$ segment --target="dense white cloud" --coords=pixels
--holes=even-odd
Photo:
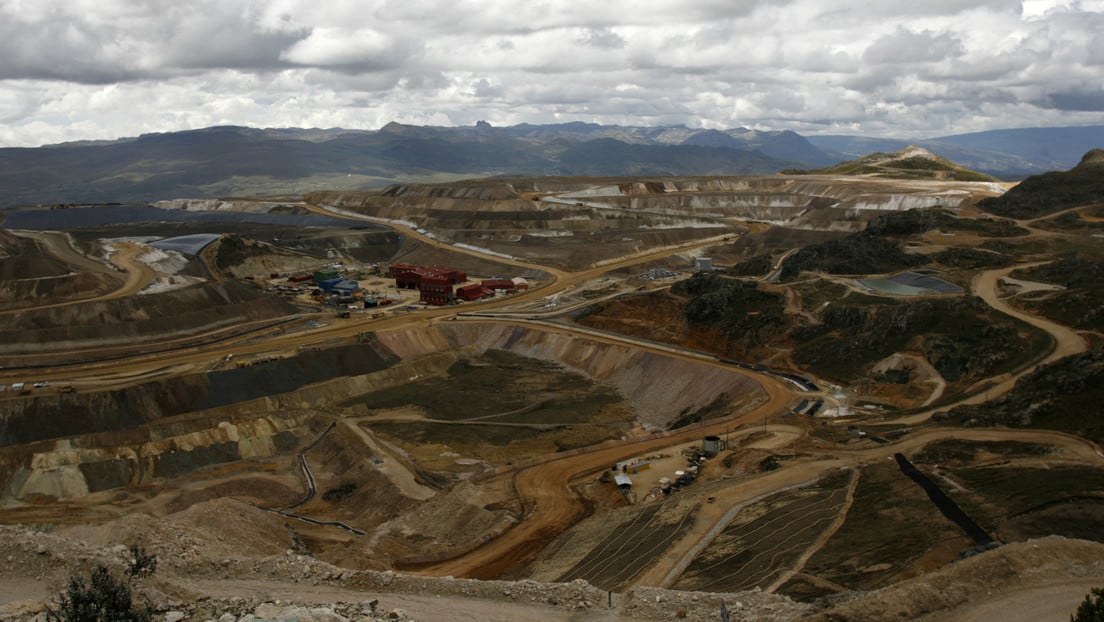
[[[569,1],[459,0],[449,3],[426,0],[198,0],[184,3],[161,0],[0,0],[0,146],[19,146],[223,125],[377,128],[391,121],[426,124],[470,124],[482,118],[496,124],[584,121],[646,125],[683,123],[708,128],[737,127],[912,137],[1010,127],[1104,123],[1104,0],[894,0],[860,3],[849,0],[612,0],[586,8]]]

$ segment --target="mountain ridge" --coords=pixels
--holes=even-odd
[[[819,169],[850,159],[847,153],[861,148],[862,153],[896,151],[912,142],[964,167],[1000,177],[1020,178],[1045,171],[1026,157],[1041,145],[1056,158],[1073,161],[1055,169],[1067,171],[1088,148],[1069,156],[1061,140],[1078,134],[1078,142],[1104,142],[1104,126],[998,131],[926,141],[906,141],[839,136],[803,136],[790,130],[710,129],[669,126],[629,126],[574,122],[544,125],[524,124],[499,127],[483,121],[469,127],[419,126],[392,122],[377,130],[334,128],[263,128],[220,126],[177,132],[151,133],[109,141],[82,141],[32,148],[0,148],[0,207],[33,204],[150,201],[186,196],[199,198],[265,194],[300,195],[310,191],[378,188],[393,183],[445,181],[471,177],[595,175],[732,175],[776,173],[788,169]],[[984,149],[988,135],[998,144],[1011,144],[1020,136],[1036,145],[1015,147],[1021,154]],[[1043,141],[1048,132],[1059,138]]]

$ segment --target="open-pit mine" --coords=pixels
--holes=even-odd
[[[157,572],[131,581],[159,619],[673,620],[740,620],[1033,619],[1068,615],[1090,587],[1104,585],[1104,427],[1100,425],[1104,207],[1093,201],[1030,217],[1007,212],[1008,183],[796,174],[757,177],[500,179],[315,194],[282,199],[182,200],[155,204],[31,207],[0,211],[0,556],[0,619],[42,620],[69,578],[99,564],[122,573],[137,546],[158,557]]]

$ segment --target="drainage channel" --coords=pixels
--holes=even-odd
[[[901,471],[924,489],[933,503],[938,507],[942,514],[957,525],[979,546],[991,547],[997,544],[994,540],[931,480],[918,469],[902,453],[895,453],[894,457]]]
[[[311,443],[299,452],[297,457],[307,484],[307,492],[303,499],[291,505],[278,509],[262,507],[254,504],[254,507],[282,516],[315,525],[336,527],[363,536],[366,532],[355,528],[341,521],[323,521],[292,513],[288,511],[305,504],[312,500],[316,494],[316,483],[305,457],[306,453],[312,449],[331,431],[336,427],[337,422],[331,422],[329,426]]]

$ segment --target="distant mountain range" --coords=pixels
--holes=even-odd
[[[1088,150],[1104,144],[1104,126],[1007,130],[912,141],[840,136],[804,137],[791,131],[707,130],[678,126],[656,127],[611,126],[583,123],[498,127],[482,122],[466,127],[425,127],[391,123],[376,131],[333,129],[265,129],[218,127],[108,141],[88,141],[35,148],[0,148],[0,205],[146,201],[182,197],[212,197],[263,194],[302,194],[311,190],[381,187],[390,183],[443,181],[467,177],[510,176],[630,176],[771,174],[782,170],[822,168],[875,151],[898,151],[912,142],[968,168],[1005,178],[1016,178],[1048,170],[1067,170]]]

